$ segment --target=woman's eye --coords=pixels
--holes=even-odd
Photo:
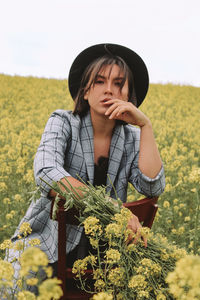
[[[102,80],[97,80],[96,79],[95,84],[103,84],[105,82]]]
[[[115,82],[115,85],[120,87],[121,86],[121,82]]]

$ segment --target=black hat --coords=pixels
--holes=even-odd
[[[112,55],[121,57],[126,63],[129,67],[132,72],[134,80],[134,85],[137,101],[137,108],[142,103],[147,93],[149,84],[149,78],[147,68],[144,62],[139,55],[130,49],[121,45],[115,44],[105,43],[107,44],[100,44],[94,45],[82,51],[75,59],[70,69],[69,74],[68,82],[69,90],[73,99],[75,99],[80,86],[81,79],[84,72],[87,66],[94,60],[107,54],[112,54]]]

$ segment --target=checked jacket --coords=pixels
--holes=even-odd
[[[50,215],[51,201],[48,197],[50,187],[40,179],[42,178],[51,185],[53,181],[57,181],[66,176],[72,176],[78,179],[78,176],[82,178],[84,182],[89,182],[93,184],[94,176],[94,160],[93,137],[93,129],[91,119],[90,112],[81,118],[70,111],[60,110],[56,110],[50,117],[47,123],[39,146],[34,161],[34,173],[36,182],[41,190],[41,197],[36,202],[32,202],[20,224],[24,222],[29,222],[32,229],[32,234],[27,238],[39,238],[41,242],[40,248],[47,254],[50,262],[52,263],[56,261],[58,257],[57,248],[57,221],[50,219]],[[158,196],[163,192],[165,184],[164,171],[163,167],[154,179],[152,179],[142,174],[138,167],[138,163],[140,136],[140,129],[128,124],[125,125],[117,124],[113,132],[109,154],[108,173],[110,180],[107,178],[107,190],[112,198],[116,198],[116,192],[118,197],[126,203],[128,181],[132,184],[139,193],[148,196]],[[82,227],[77,227],[71,225],[67,227],[67,243],[66,250],[68,254],[71,251],[79,244],[82,232]],[[19,232],[19,226],[11,240],[15,241]],[[112,183],[116,191],[115,193],[112,187]]]

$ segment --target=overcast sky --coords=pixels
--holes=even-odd
[[[77,54],[85,48],[93,44],[107,42],[118,43],[131,48],[141,56],[147,65],[151,83],[163,83],[188,84],[200,86],[200,0],[0,0],[0,73],[26,76],[30,75],[39,77],[58,78],[67,78],[70,65]]]

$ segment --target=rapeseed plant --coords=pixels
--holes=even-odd
[[[166,179],[166,191],[159,199],[159,210],[153,228],[154,232],[167,235],[169,240],[197,254],[199,250],[197,246],[200,242],[200,224],[196,221],[197,199],[197,192],[199,196],[199,184],[197,180],[199,165],[199,134],[200,130],[199,115],[200,106],[199,95],[199,89],[191,86],[165,85],[151,84],[147,99],[140,108],[150,117],[165,169]],[[0,162],[1,166],[0,177],[0,242],[10,237],[24,214],[29,204],[30,194],[35,188],[33,173],[33,160],[46,122],[50,114],[56,109],[73,109],[73,102],[67,90],[67,80],[60,80],[0,75]],[[142,197],[130,186],[128,192],[128,201],[132,201]],[[171,233],[172,229],[178,230],[180,224],[186,229],[178,235]],[[174,199],[178,200],[178,205],[184,202],[185,206],[178,209],[174,209]],[[191,219],[185,222],[186,217]],[[191,247],[193,241],[194,247]]]
[[[168,274],[166,281],[168,282],[170,291],[174,298],[178,300],[184,300],[188,299],[193,300],[200,299],[200,280],[199,276],[200,272],[200,256],[188,255],[176,262],[176,266],[174,271]]]
[[[159,208],[152,230],[156,234],[167,236],[169,242],[185,248],[192,254],[200,254],[200,232],[199,211],[200,207],[199,198],[199,159],[200,155],[199,138],[200,127],[199,118],[200,105],[199,96],[200,89],[190,86],[167,85],[151,84],[148,97],[140,108],[150,117],[165,169],[166,181],[166,190],[160,197],[158,202]],[[73,103],[67,90],[67,80],[46,79],[38,78],[0,75],[0,162],[1,166],[0,175],[0,248],[2,258],[6,249],[12,246],[9,239],[29,205],[30,193],[36,189],[33,176],[33,160],[46,122],[50,114],[57,108],[66,109],[73,109]],[[120,231],[124,226],[114,222],[107,230],[106,237],[110,242],[112,247],[116,246],[115,238],[120,238]],[[128,193],[128,201],[133,201],[142,197],[129,186]],[[24,246],[22,240],[15,246],[15,250],[22,251]],[[98,249],[99,243],[94,235],[89,239]],[[160,254],[167,263],[170,254],[164,251]],[[155,299],[164,299],[165,295],[158,291]],[[117,299],[124,299],[122,293],[117,293]],[[26,296],[21,293],[21,299]],[[134,250],[135,245],[129,248]],[[34,242],[38,245],[38,241]]]
[[[13,243],[11,240],[6,240],[0,244],[0,250],[6,250],[5,260],[0,259],[0,299],[11,300],[17,299],[26,300],[26,299],[45,300],[60,299],[63,293],[60,285],[61,281],[56,278],[52,278],[52,268],[48,266],[48,259],[45,253],[37,247],[40,243],[38,239],[26,240],[25,239],[32,231],[29,224],[26,222],[21,225],[19,231],[21,235],[18,236],[18,241]],[[28,290],[28,286],[33,286],[38,288],[38,297],[32,292]],[[18,263],[20,267],[18,274],[15,274],[13,263]],[[43,280],[40,276],[41,269],[45,274]],[[12,254],[10,255],[10,250]]]

